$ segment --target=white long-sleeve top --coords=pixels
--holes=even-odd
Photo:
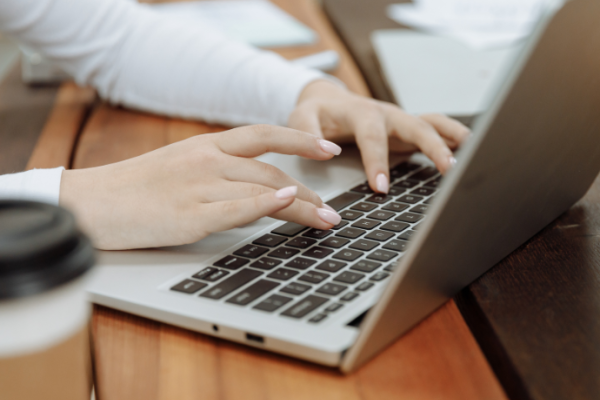
[[[323,77],[322,73],[292,64],[273,53],[262,51],[228,39],[207,27],[183,23],[161,15],[149,7],[125,0],[0,0],[0,31],[35,49],[73,76],[80,85],[93,85],[102,97],[113,103],[161,114],[230,125],[265,123],[285,125],[302,89],[310,82]],[[60,182],[63,167],[0,176],[0,197],[37,199],[58,205]]]

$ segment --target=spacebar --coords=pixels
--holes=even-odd
[[[217,285],[200,294],[200,297],[203,297],[213,299],[219,299],[232,292],[240,287],[245,284],[256,278],[262,274],[261,272],[249,269],[244,269],[239,272],[223,281]]]
[[[326,202],[326,204],[333,208],[334,210],[338,211],[349,205],[354,203],[364,197],[364,195],[356,193],[347,192],[338,196],[333,199]]]

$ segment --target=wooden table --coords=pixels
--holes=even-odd
[[[305,399],[323,398],[328,399],[502,399],[506,396],[453,300],[443,306],[366,366],[350,376],[343,376],[334,370],[249,348],[102,307],[95,306],[92,324],[97,393],[100,400],[127,399]],[[28,164],[28,168],[64,165],[73,168],[84,168],[120,161],[195,135],[225,129],[200,123],[159,117],[112,107],[96,99],[93,91],[67,83],[60,88],[50,115]],[[342,56],[342,65],[335,74],[357,93],[367,94],[368,90],[357,68],[319,8],[310,0],[276,0],[277,4],[317,31],[321,37],[318,45],[278,50],[286,57],[292,58],[326,49],[336,49]],[[474,331],[485,336],[477,338],[485,347],[510,356],[512,343],[503,340],[503,326],[487,312],[486,303],[490,295],[507,299],[503,293],[483,291],[489,276],[506,270],[501,265],[485,276],[461,297],[461,305]],[[530,377],[516,368],[509,368],[513,380],[505,381],[510,374],[501,374],[505,387],[524,397],[533,397],[525,383]],[[519,260],[529,258],[533,264],[538,255],[523,248]],[[531,293],[530,281],[522,284],[518,293]],[[592,358],[596,349],[592,344],[585,349]],[[543,322],[534,318],[530,325]],[[509,279],[503,289],[515,282]],[[535,299],[524,295],[522,301]],[[483,313],[483,320],[473,309]],[[485,339],[491,335],[491,346]],[[525,358],[531,364],[537,360]],[[554,360],[550,355],[543,360]],[[508,293],[516,294],[513,287]],[[516,349],[523,349],[518,342]],[[504,357],[511,363],[512,357]]]

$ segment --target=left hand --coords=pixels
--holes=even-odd
[[[456,161],[451,150],[457,148],[470,134],[469,129],[457,121],[440,114],[426,114],[418,116],[411,115],[395,105],[357,95],[331,82],[324,80],[318,80],[307,85],[302,92],[296,106],[289,119],[288,127],[304,131],[338,143],[350,142],[355,140],[361,152],[370,187],[377,192],[387,193],[389,189],[389,175],[388,152],[393,151],[403,152],[420,150],[433,161],[441,173],[448,171]]]

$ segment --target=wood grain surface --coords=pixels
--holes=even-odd
[[[96,386],[99,400],[170,399],[312,399],[317,398],[338,399],[505,399],[504,393],[454,304],[450,301],[384,353],[355,374],[345,378],[334,370],[249,348],[156,322],[97,306],[93,318],[93,328]],[[99,103],[93,107],[81,131],[73,159],[73,168],[99,166],[133,157],[194,135],[226,129],[221,127],[151,115]],[[321,37],[317,45],[277,50],[286,57],[292,58],[327,49],[334,49],[342,55],[342,64],[334,74],[356,93],[368,94],[365,83],[353,62],[316,4],[311,0],[276,0],[277,4],[317,31]]]
[[[0,158],[0,174],[19,172],[25,170],[29,159],[40,134],[53,107],[55,97],[58,90],[58,86],[32,87],[22,84],[20,63],[16,63],[10,70],[0,84],[0,147],[2,154]],[[71,151],[71,147],[67,147],[67,151]]]

